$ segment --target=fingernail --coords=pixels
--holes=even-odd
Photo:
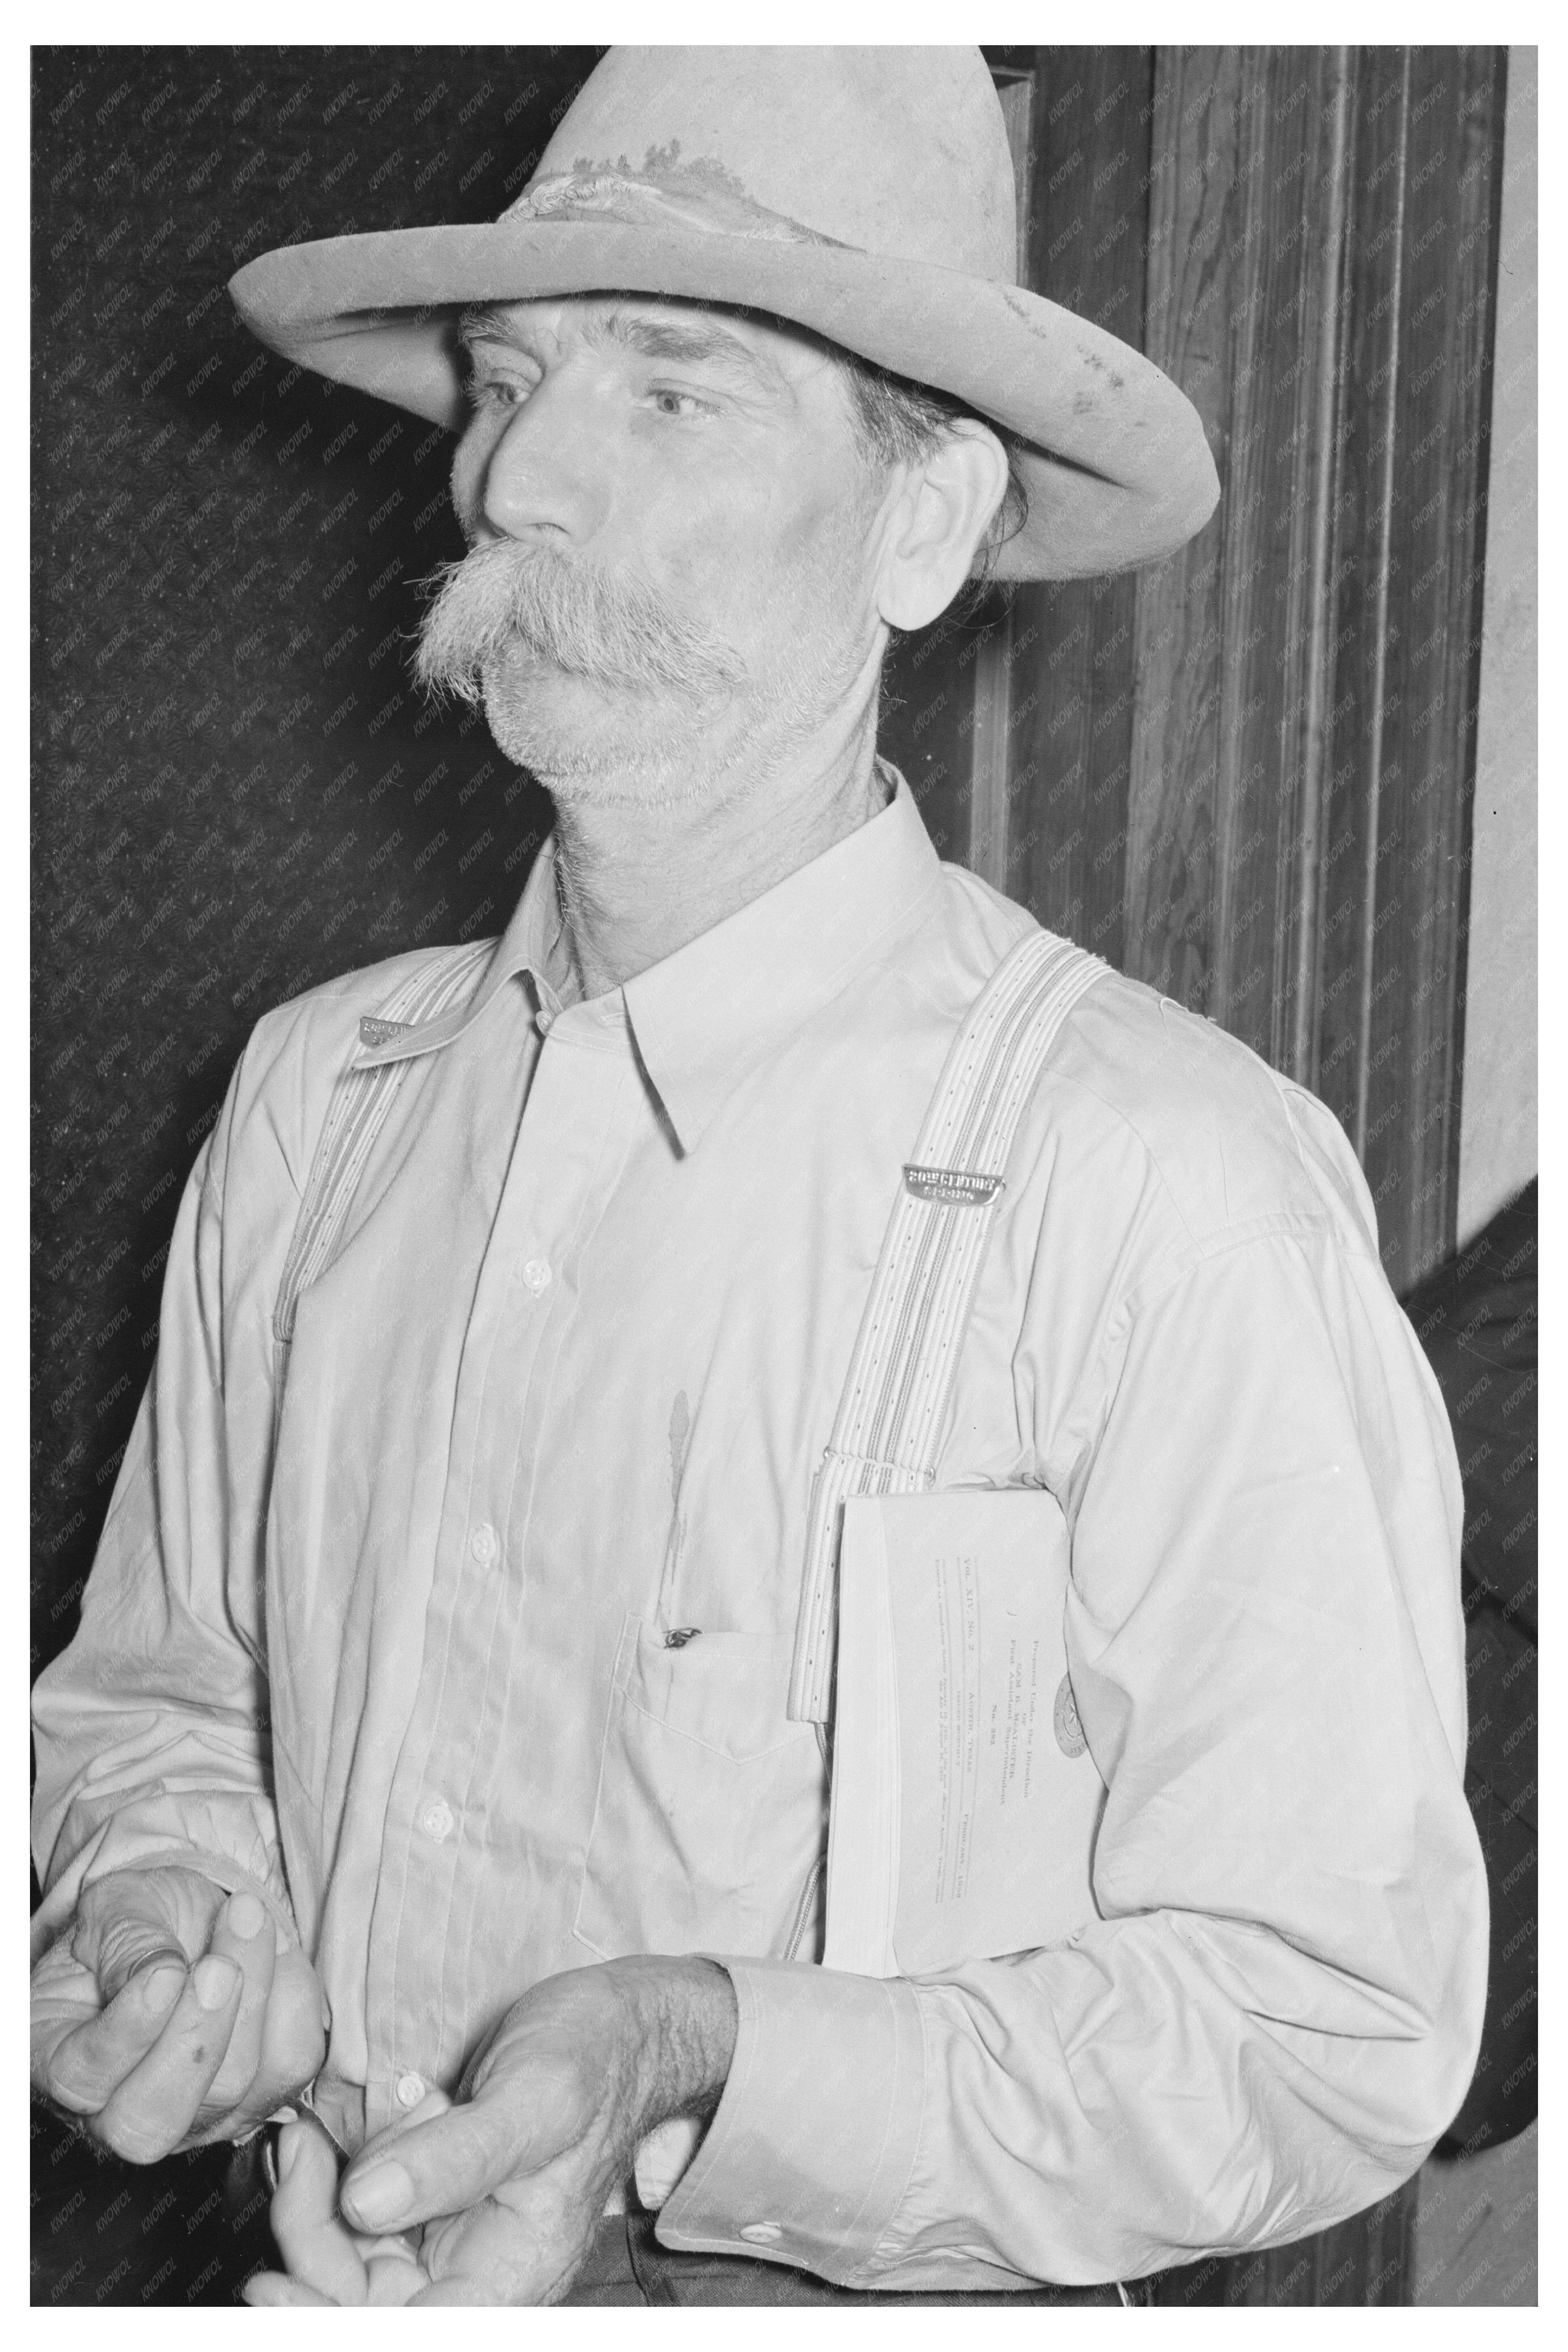
[[[229,1998],[241,1974],[233,1962],[220,1956],[208,1955],[197,1963],[193,1973],[198,2001],[205,2011],[215,2011],[222,2008]]]
[[[374,2229],[384,2229],[394,2226],[413,2198],[413,2182],[402,2167],[393,2161],[376,2163],[345,2185],[345,2195],[358,2219]]]
[[[259,1932],[268,1916],[265,1907],[258,1898],[248,1891],[233,1895],[226,1907],[227,1926],[241,1939],[249,1939]]]
[[[184,1971],[172,1965],[163,1965],[152,1971],[143,1980],[143,1999],[146,2008],[154,2015],[164,2014],[174,2004],[184,1984]]]

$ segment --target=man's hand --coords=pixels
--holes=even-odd
[[[722,2089],[733,2053],[738,2014],[731,1980],[715,1962],[639,1958],[564,1973],[542,1982],[509,2011],[468,2070],[459,2104],[434,2115],[426,2107],[372,2139],[342,2178],[340,2222],[332,2217],[327,2158],[301,2137],[273,2214],[292,2276],[269,2275],[251,2282],[249,2300],[268,2303],[403,2301],[423,2305],[552,2304],[564,2296],[589,2248],[610,2192],[627,2179],[637,2142],[671,2116],[710,2111]],[[413,2232],[403,2249],[387,2249],[389,2232]]]
[[[263,2271],[251,2275],[242,2290],[246,2301],[256,2307],[337,2305],[352,2307],[404,2305],[416,2299],[431,2281],[420,2259],[417,2229],[405,2238],[376,2236],[350,2230],[340,2215],[338,2202],[340,2163],[337,2150],[314,2116],[304,2115],[282,2127],[278,2147],[279,2184],[268,2212],[271,2230],[287,2268],[282,2272]],[[433,2091],[409,2118],[410,2124],[447,2109],[451,2104],[440,2091]]]
[[[31,1981],[32,2086],[54,2105],[80,2119],[90,2136],[131,2162],[153,2162],[179,2147],[238,2135],[253,2127],[312,2079],[324,2056],[323,1998],[314,1969],[301,1951],[278,1952],[274,1923],[255,1895],[227,1892],[191,1869],[170,1867],[114,1874],[92,1884],[82,1896],[73,1928],[36,1965]]]

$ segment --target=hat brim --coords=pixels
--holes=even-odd
[[[494,224],[450,225],[355,235],[279,248],[245,265],[229,282],[241,319],[264,343],[310,369],[458,431],[467,416],[455,332],[457,312],[466,305],[612,290],[689,298],[781,315],[898,374],[947,392],[1029,444],[1019,458],[1030,496],[1029,520],[992,568],[999,578],[1072,577],[1119,571],[1168,555],[1204,525],[1218,500],[1217,473],[1196,410],[1167,375],[1126,344],[1050,300],[1011,285],[825,242],[798,242],[600,222],[505,219]]]

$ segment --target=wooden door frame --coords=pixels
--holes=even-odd
[[[1021,241],[1026,283],[1143,349],[1184,386],[1203,416],[1223,483],[1218,513],[1185,550],[1140,574],[1026,585],[900,647],[890,667],[887,747],[910,774],[940,847],[1028,906],[1040,920],[1224,1025],[1331,1105],[1357,1149],[1376,1205],[1385,1269],[1402,1289],[1452,1250],[1455,1238],[1490,382],[1507,51],[1489,48],[990,49],[1024,183]]]

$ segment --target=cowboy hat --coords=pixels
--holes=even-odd
[[[467,416],[454,328],[462,306],[596,291],[637,291],[762,310],[795,322],[896,374],[941,390],[1019,438],[1030,516],[993,568],[1004,578],[1067,576],[1118,570],[1167,554],[1200,528],[1217,502],[1217,478],[1198,415],[1173,381],[1126,343],[1016,283],[1016,196],[1003,112],[981,51],[973,47],[626,47],[611,49],[576,94],[522,194],[493,224],[442,225],[301,243],[257,257],[229,281],[242,320],[265,343],[307,367],[458,430]]]

